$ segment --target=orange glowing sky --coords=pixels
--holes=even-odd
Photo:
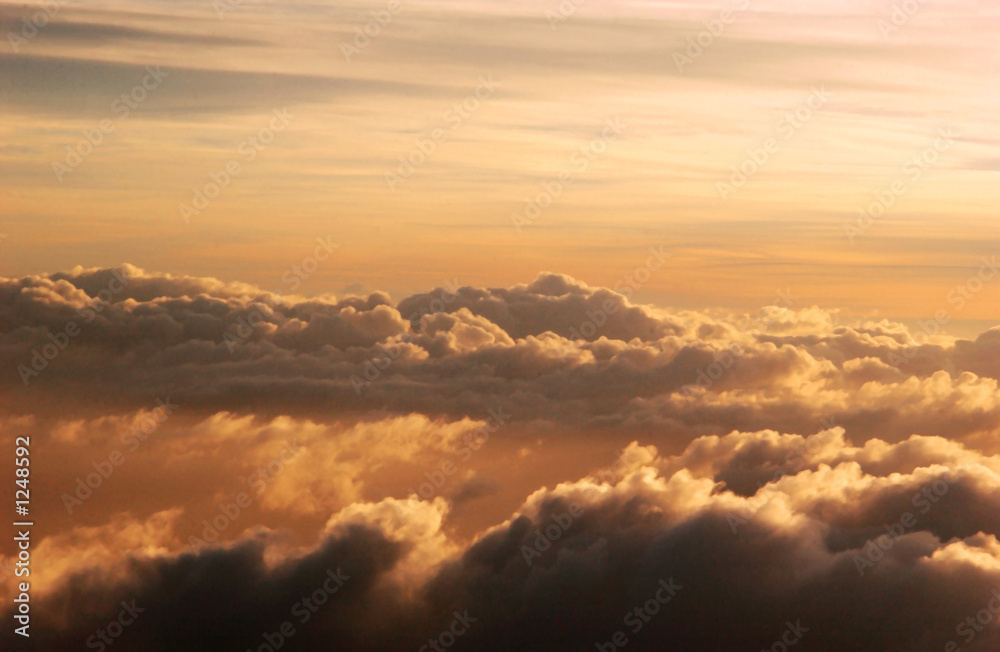
[[[304,295],[381,288],[399,296],[456,278],[466,284],[509,285],[550,269],[608,287],[641,264],[648,246],[664,246],[673,256],[637,295],[659,305],[755,307],[771,301],[776,291],[790,286],[803,301],[856,314],[912,319],[929,316],[1000,247],[995,221],[1000,140],[995,121],[1000,97],[992,80],[998,66],[997,6],[972,0],[928,3],[891,31],[891,2],[585,2],[560,16],[558,2],[404,2],[365,47],[352,50],[356,34],[385,3],[244,3],[216,13],[200,3],[102,2],[65,5],[34,38],[6,44],[0,56],[0,172],[3,178],[0,273],[8,276],[128,262],[149,269],[248,281],[271,287],[324,236],[341,244],[336,261],[317,270],[298,289]],[[179,208],[233,159],[241,171],[204,210],[185,223]],[[896,181],[903,192],[857,237],[849,238],[845,228]],[[719,187],[772,137],[776,146],[743,187],[723,198]],[[115,129],[68,173],[53,170],[104,119]],[[125,116],[114,100],[142,82],[146,66],[158,66],[167,75]],[[955,326],[997,318],[995,287],[956,314]],[[567,171],[571,175],[557,198],[520,230],[513,219]],[[283,107],[293,118],[250,162],[245,145]],[[437,129],[444,136],[422,163],[395,185],[386,178]],[[801,122],[786,119],[818,88],[829,96]],[[706,25],[731,8],[722,36],[707,38]],[[17,34],[21,9],[3,4],[5,22]],[[622,131],[597,142],[607,119],[618,119]],[[954,143],[934,150],[940,129],[952,129]],[[462,109],[484,78],[496,84]],[[929,151],[918,178],[906,164]],[[600,153],[578,158],[593,143]]]
[[[675,578],[684,589],[641,631],[630,631],[631,650],[777,650],[784,628],[806,622],[809,649],[873,652],[998,649],[1000,623],[962,640],[962,619],[983,613],[1000,582],[1000,231],[998,222],[1000,5],[996,0],[92,0],[43,0],[38,6],[0,1],[0,505],[14,502],[12,450],[30,438],[31,604],[36,650],[92,649],[128,599],[145,606],[111,650],[274,650],[266,640],[335,567],[351,578],[284,650],[426,650],[464,609],[478,619],[454,648],[487,652],[613,649],[623,613]],[[21,607],[13,566],[23,549],[5,534],[0,542],[0,649],[23,642],[6,627]]]

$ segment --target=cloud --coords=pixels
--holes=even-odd
[[[749,320],[687,311],[672,313],[636,304],[613,290],[591,287],[564,276],[543,273],[532,283],[504,289],[443,288],[394,303],[383,293],[348,298],[278,295],[249,285],[148,273],[128,265],[116,272],[128,282],[117,284],[112,270],[86,270],[0,281],[1,383],[23,391],[30,404],[70,383],[81,398],[137,410],[157,396],[171,396],[206,415],[221,411],[239,412],[250,398],[261,412],[276,415],[291,410],[316,418],[386,409],[401,415],[417,412],[451,419],[476,418],[499,401],[523,420],[557,418],[562,423],[585,427],[618,424],[647,428],[676,423],[699,434],[759,429],[778,422],[793,431],[809,431],[825,417],[849,427],[853,436],[903,439],[914,433],[986,440],[999,425],[995,388],[1000,371],[989,366],[990,332],[972,342],[939,336],[917,345],[906,327],[888,322],[843,324],[821,309],[768,308]],[[35,355],[61,339],[71,321],[79,331],[51,362]],[[156,367],[158,373],[139,384],[140,365]],[[681,435],[675,447],[691,440]],[[433,384],[433,398],[423,391]]]
[[[0,53],[5,86],[0,88],[0,99],[13,109],[32,114],[67,117],[66,103],[55,101],[56,96],[71,100],[77,108],[70,117],[96,120],[121,118],[127,111],[113,101],[143,81],[147,65],[152,65],[164,73],[164,82],[141,104],[143,114],[149,119],[160,120],[167,116],[188,116],[201,113],[260,114],[265,116],[274,109],[304,103],[314,103],[362,95],[376,96],[400,94],[421,96],[438,94],[442,89],[422,84],[359,78],[199,67],[179,62],[173,66],[156,61],[147,64],[68,56]],[[85,79],[87,84],[69,84],[72,79]]]
[[[384,292],[350,297],[279,295],[251,285],[155,273],[125,266],[0,280],[0,379],[5,397],[1,442],[30,433],[41,467],[37,518],[49,525],[35,549],[46,565],[33,573],[39,644],[56,649],[81,644],[132,600],[146,611],[122,633],[121,643],[142,650],[256,648],[287,619],[295,624],[294,649],[418,649],[462,614],[472,619],[461,641],[471,649],[577,650],[608,641],[621,630],[637,649],[769,647],[792,622],[815,649],[940,650],[952,639],[971,649],[990,649],[999,641],[992,626],[966,641],[960,624],[987,607],[1000,581],[1000,452],[997,448],[997,376],[990,363],[993,330],[973,340],[920,335],[895,322],[849,322],[819,308],[766,308],[754,315],[670,311],[637,304],[624,294],[551,273],[509,288],[448,287],[395,301]],[[126,459],[70,514],[60,498],[119,449]],[[338,569],[350,577],[306,623],[291,611]],[[661,580],[682,587],[637,629],[627,614],[662,589]],[[122,436],[157,415],[157,398],[177,406],[138,447],[126,446]],[[588,337],[573,333],[600,308],[608,314]],[[21,379],[35,352],[43,352],[44,368]],[[7,582],[2,605],[9,609],[15,583]]]
[[[642,465],[612,484],[585,478],[536,491],[505,521],[463,547],[450,540],[443,527],[447,513],[445,500],[386,499],[378,503],[357,503],[333,515],[315,544],[303,549],[288,548],[277,533],[261,530],[233,544],[174,555],[149,550],[131,554],[118,578],[84,571],[41,601],[45,643],[83,637],[91,625],[113,617],[120,601],[134,599],[148,610],[126,633],[129,644],[155,650],[177,645],[204,651],[219,645],[252,645],[255,638],[289,618],[293,604],[321,584],[328,569],[340,569],[352,579],[296,638],[298,649],[313,649],[334,637],[344,649],[400,649],[417,646],[457,610],[477,619],[463,640],[477,649],[584,649],[626,628],[627,613],[656,593],[661,578],[681,587],[660,614],[634,633],[637,649],[651,649],[667,640],[686,648],[768,645],[790,621],[808,628],[810,645],[824,650],[843,645],[859,650],[940,649],[963,620],[985,608],[1000,577],[998,461],[947,442],[923,442],[920,455],[911,443],[850,448],[839,430],[815,435],[823,443],[805,456],[840,460],[771,479],[754,495],[735,495],[693,462],[721,444],[733,451],[713,464],[770,469],[753,448],[803,449],[803,438],[773,433],[741,433],[695,441],[684,454],[652,461],[676,473]],[[49,619],[59,605],[75,604],[86,596],[86,606],[58,625]],[[927,488],[944,481],[950,488],[933,502],[912,500]],[[861,471],[858,459],[898,460],[878,473]],[[970,649],[987,649],[999,639],[990,627]],[[953,466],[938,464],[936,447],[952,450]],[[888,532],[880,555],[870,553],[872,542]]]

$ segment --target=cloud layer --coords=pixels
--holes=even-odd
[[[820,308],[767,307],[751,315],[666,311],[558,274],[543,273],[530,283],[504,288],[444,287],[395,301],[387,295],[298,297],[211,279],[158,274],[124,266],[0,280],[1,437],[32,436],[40,539],[31,576],[38,649],[84,647],[115,631],[113,649],[258,649],[280,634],[293,649],[419,649],[430,640],[484,650],[581,650],[627,639],[631,649],[761,649],[799,636],[808,649],[905,650],[994,649],[1000,601],[1000,483],[997,330],[965,341],[888,322],[846,322]],[[15,596],[9,549],[4,549],[4,609]]]

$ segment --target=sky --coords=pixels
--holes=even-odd
[[[2,50],[2,232],[7,234],[2,273],[17,275],[121,264],[271,286],[323,236],[342,244],[335,264],[320,267],[300,289],[309,296],[355,288],[389,291],[395,297],[438,286],[445,279],[491,287],[530,282],[540,270],[564,273],[596,285],[610,286],[638,264],[649,246],[665,246],[674,260],[641,290],[646,301],[683,308],[760,307],[789,284],[811,305],[907,320],[927,316],[999,246],[992,225],[997,196],[999,94],[988,81],[997,68],[996,5],[965,0],[918,3],[914,14],[893,14],[891,2],[529,2],[400,2],[383,28],[374,17],[387,3],[220,3],[64,2],[35,37],[25,40],[22,5],[2,4],[5,32],[18,36]],[[182,216],[185,205],[234,159],[241,170],[198,215]],[[275,109],[292,116],[266,143],[247,144],[270,124]],[[128,105],[119,101],[145,79],[147,65],[165,74]],[[964,320],[995,319],[994,302],[980,300],[963,311]],[[89,149],[83,132],[98,130],[103,119],[114,130]],[[770,138],[775,143],[761,165],[751,159]],[[732,186],[733,168],[752,171],[741,187]],[[400,176],[400,158],[423,161]],[[824,100],[800,108],[821,88]],[[601,136],[609,119],[621,128]]]
[[[25,561],[13,525],[0,538],[0,648],[13,650],[436,650],[726,650],[989,651],[1000,645],[1000,233],[997,229],[999,5],[985,0],[631,2],[627,0],[289,2],[0,2],[0,504],[12,510],[18,478],[29,480],[30,551]]]

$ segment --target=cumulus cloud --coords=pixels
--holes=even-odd
[[[294,627],[293,649],[418,649],[462,617],[461,645],[482,650],[578,650],[610,642],[619,630],[635,649],[769,649],[791,623],[811,649],[896,650],[993,649],[998,641],[989,592],[1000,587],[1000,460],[993,330],[972,341],[936,336],[930,339],[892,322],[846,322],[819,308],[768,307],[753,316],[669,311],[553,273],[511,288],[448,287],[396,301],[384,293],[349,298],[279,296],[249,285],[152,273],[127,266],[0,280],[0,358],[4,396],[0,441],[30,434],[38,460],[39,523],[34,612],[41,649],[77,648],[132,601],[145,610],[120,636],[128,649],[257,649],[288,620]],[[4,548],[4,609],[13,599],[12,552]],[[67,510],[63,498],[91,477],[93,495]],[[301,602],[314,594],[326,599],[313,612]],[[176,406],[167,417],[157,401]]]
[[[972,350],[989,346],[989,333],[972,342],[940,337],[921,344],[899,324],[839,324],[816,307],[795,312],[773,306],[750,319],[661,310],[633,304],[622,295],[559,275],[544,274],[530,284],[507,289],[445,288],[394,303],[383,293],[341,299],[280,296],[243,284],[148,273],[126,265],[118,270],[75,270],[71,273],[4,280],[0,285],[2,383],[33,402],[44,400],[43,394],[72,383],[82,398],[139,409],[153,388],[205,411],[238,410],[251,401],[258,412],[284,413],[289,405],[317,417],[379,409],[459,418],[482,411],[491,399],[515,405],[521,418],[558,417],[562,422],[584,425],[607,422],[666,423],[696,420],[717,434],[735,428],[754,430],[791,419],[797,430],[809,430],[825,415],[874,434],[873,422],[907,437],[917,421],[948,419],[933,434],[976,437],[991,433],[997,412],[992,387],[998,375]],[[694,407],[678,401],[701,387],[706,392]],[[434,385],[431,401],[423,388]],[[156,366],[155,377],[143,372]]]
[[[43,614],[87,596],[88,607],[44,635],[57,642],[85,635],[88,626],[112,618],[120,601],[135,598],[149,613],[128,630],[130,645],[162,650],[164,640],[207,651],[220,643],[247,645],[290,616],[292,604],[321,584],[328,569],[340,569],[352,579],[295,642],[303,650],[334,637],[344,649],[416,647],[457,609],[477,619],[464,641],[478,649],[584,649],[625,629],[626,614],[656,593],[661,578],[679,587],[676,596],[634,636],[637,649],[653,649],[669,640],[686,649],[764,646],[791,620],[808,628],[811,648],[873,650],[942,648],[964,619],[985,608],[1000,577],[998,460],[943,441],[849,447],[838,429],[804,438],[768,432],[699,439],[680,456],[656,457],[610,483],[587,477],[533,492],[509,518],[462,546],[445,532],[447,505],[442,498],[420,503],[415,497],[354,504],[333,515],[314,545],[290,550],[268,561],[268,548],[283,546],[277,533],[258,531],[233,544],[174,555],[146,547],[132,551],[116,576],[81,570],[58,591],[43,597]],[[769,476],[758,491],[734,493],[722,479],[730,469],[754,466],[770,471],[786,452],[800,452],[799,469]],[[988,649],[998,641],[995,628],[988,628],[970,649]],[[937,448],[950,449],[949,465],[939,464]],[[695,462],[715,447],[710,468]],[[90,536],[76,536],[77,546],[89,548]],[[884,467],[865,472],[857,460]],[[935,495],[935,482],[950,488]]]

